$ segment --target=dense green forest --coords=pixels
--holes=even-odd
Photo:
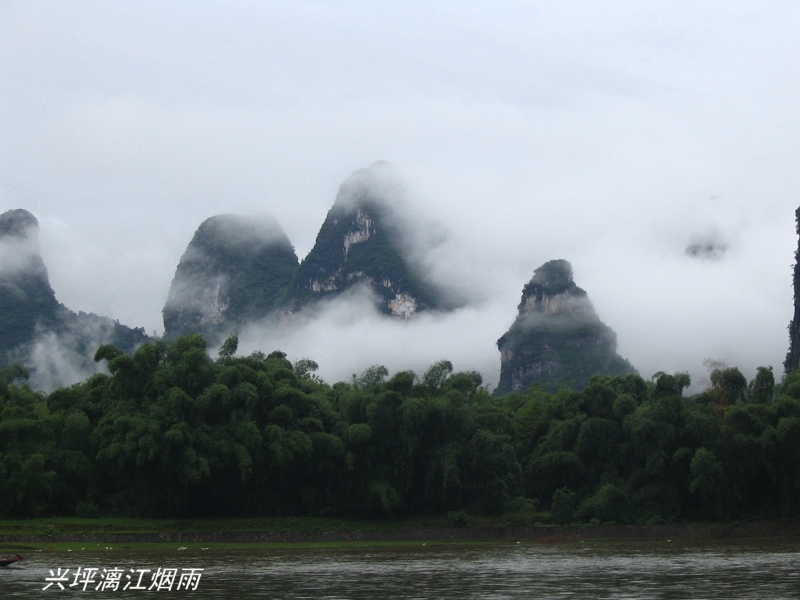
[[[131,356],[112,346],[100,346],[95,360],[107,362],[109,372],[46,395],[28,387],[24,368],[7,367],[0,375],[0,517],[67,515],[90,516],[113,515],[182,517],[315,515],[320,516],[394,516],[449,513],[453,515],[505,514],[519,521],[646,523],[797,515],[800,504],[800,371],[792,372],[776,386],[771,368],[761,368],[749,384],[738,369],[719,366],[711,372],[708,390],[686,397],[689,375],[658,373],[649,382],[636,375],[594,377],[583,391],[534,389],[492,397],[477,372],[454,372],[449,361],[439,361],[420,377],[407,370],[390,376],[385,367],[375,366],[349,381],[328,385],[315,376],[316,364],[307,358],[291,363],[282,352],[236,356],[236,336],[227,339],[217,358],[210,357],[201,335],[145,344]]]

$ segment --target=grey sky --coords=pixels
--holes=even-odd
[[[800,5],[792,2],[464,2],[48,2],[4,0],[0,10],[0,211],[23,207],[39,218],[41,247],[58,299],[74,310],[91,311],[161,332],[161,312],[176,265],[198,225],[211,215],[269,213],[279,221],[302,259],[309,249],[343,179],[376,160],[389,160],[409,185],[408,200],[423,220],[442,222],[452,238],[429,259],[439,276],[472,281],[483,301],[446,319],[423,319],[409,327],[338,319],[285,338],[266,330],[252,339],[319,361],[323,376],[334,380],[380,361],[395,370],[450,357],[457,369],[479,369],[491,384],[499,377],[499,355],[494,343],[513,321],[522,286],[547,259],[567,258],[601,318],[617,332],[621,351],[647,378],[656,370],[688,370],[699,378],[704,357],[725,360],[751,375],[759,364],[780,366],[788,345],[786,326],[791,316],[791,268],[795,246],[793,212],[800,202],[800,37]],[[686,255],[686,246],[708,240],[727,249],[714,257]],[[344,349],[330,346],[335,333]]]

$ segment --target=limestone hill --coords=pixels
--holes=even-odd
[[[375,294],[380,312],[403,318],[411,318],[420,311],[440,309],[447,307],[443,295],[432,282],[427,281],[409,258],[409,253],[404,245],[408,232],[404,230],[408,223],[398,214],[395,200],[401,192],[388,164],[379,162],[356,172],[342,184],[335,200],[318,234],[314,247],[300,265],[293,287],[293,308],[297,309],[321,299],[330,298],[356,286],[363,286]]]
[[[531,281],[524,286],[517,317],[509,330],[497,342],[501,355],[501,374],[496,394],[523,390],[535,384],[549,390],[564,387],[580,389],[586,386],[590,377],[596,374],[621,375],[635,372],[631,364],[616,353],[616,335],[609,327],[600,321],[585,291],[574,283],[571,264],[564,260],[552,260],[537,268]]]
[[[225,337],[245,324],[265,317],[273,311],[285,308],[288,292],[298,267],[298,259],[290,242],[278,224],[269,218],[254,219],[233,215],[220,215],[208,219],[201,224],[180,260],[163,313],[166,338],[174,338],[187,334],[202,333],[210,343],[219,343]]]

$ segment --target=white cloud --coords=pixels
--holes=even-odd
[[[405,321],[378,314],[370,294],[362,289],[345,294],[331,301],[323,302],[309,313],[267,320],[247,328],[240,333],[239,354],[246,355],[256,350],[268,353],[276,349],[286,353],[290,361],[309,357],[319,364],[318,375],[330,383],[347,380],[354,374],[361,374],[366,368],[377,364],[385,366],[393,373],[403,370],[413,370],[420,376],[438,360],[449,359],[457,370],[477,370],[483,374],[485,384],[495,386],[499,378],[499,361],[496,346],[498,324],[508,320],[507,327],[514,319],[507,306],[466,307],[450,313],[423,313],[414,319]]]
[[[200,222],[216,213],[273,214],[302,258],[308,251],[342,180],[380,158],[390,161],[408,183],[412,215],[444,224],[451,237],[423,258],[438,276],[474,287],[482,303],[443,319],[426,318],[410,325],[375,325],[396,346],[420,343],[433,349],[419,360],[449,358],[461,369],[481,369],[490,381],[500,369],[494,342],[513,320],[521,289],[538,266],[553,258],[569,259],[600,315],[618,333],[620,352],[647,376],[654,370],[700,370],[703,357],[725,358],[752,374],[759,364],[780,365],[788,343],[785,327],[791,316],[791,266],[796,245],[793,218],[800,194],[800,175],[794,163],[800,149],[800,55],[797,38],[800,8],[792,2],[682,3],[405,3],[400,5],[353,2],[273,4],[46,2],[10,0],[0,8],[0,60],[5,78],[0,98],[0,210],[27,208],[40,220],[42,250],[58,299],[74,310],[92,311],[150,331],[162,329],[161,312],[177,263]],[[346,366],[334,349],[358,347],[401,369],[403,355],[369,341],[370,319],[343,326],[308,326],[291,340],[291,353],[316,359],[321,370],[357,372],[363,365]],[[730,245],[720,261],[692,261],[683,252],[695,237],[717,234]]]
[[[38,331],[33,341],[24,348],[18,349],[18,355],[24,356],[23,363],[30,368],[30,383],[35,388],[48,393],[60,387],[69,386],[84,380],[97,373],[108,373],[105,363],[94,363],[93,356],[102,343],[107,343],[111,336],[113,323],[89,318],[79,318],[71,327],[58,331]]]

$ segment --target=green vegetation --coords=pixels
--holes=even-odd
[[[688,375],[659,373],[649,382],[636,375],[593,377],[585,390],[550,393],[538,388],[497,397],[490,396],[476,372],[454,373],[449,361],[439,361],[420,377],[407,370],[391,375],[378,365],[350,381],[328,385],[313,375],[317,364],[305,358],[293,365],[282,352],[236,357],[235,337],[225,344],[217,359],[210,358],[200,335],[146,344],[130,356],[110,344],[98,349],[96,359],[108,361],[109,372],[44,396],[24,384],[24,369],[0,371],[0,518],[81,517],[73,523],[82,527],[98,517],[221,518],[229,519],[310,517],[343,519],[343,528],[365,519],[387,526],[421,519],[462,526],[487,516],[506,524],[529,524],[537,522],[643,523],[797,516],[800,505],[800,370],[792,373],[776,387],[770,369],[761,369],[750,384],[736,368],[714,369],[708,390],[684,398]]]

